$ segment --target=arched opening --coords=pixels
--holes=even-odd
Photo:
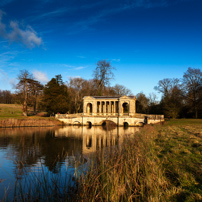
[[[86,139],[86,146],[89,150],[92,146],[92,136],[87,136]]]
[[[76,121],[72,124],[75,125],[81,126],[80,125],[82,124],[78,121]]]
[[[122,104],[122,109],[123,113],[129,113],[129,104],[125,102]]]
[[[87,112],[88,114],[92,113],[92,105],[93,104],[89,103],[87,105]]]
[[[102,122],[102,126],[104,130],[112,130],[116,128],[117,127],[116,123],[113,123],[115,122],[108,120],[106,120]]]
[[[92,123],[91,122],[87,122],[88,128],[91,128],[92,127]]]
[[[123,124],[125,129],[127,129],[129,125],[128,122],[124,122]]]
[[[146,125],[148,122],[148,117],[146,115],[144,119],[144,124]]]

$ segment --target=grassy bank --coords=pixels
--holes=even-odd
[[[30,115],[26,117],[24,116],[22,116],[22,105],[12,104],[0,104],[0,128],[15,127],[38,127],[53,126],[62,125],[62,122],[59,121],[53,118],[48,117],[44,117],[44,114],[46,113],[42,113],[35,115]],[[32,114],[30,110],[28,114]]]
[[[0,128],[23,127],[38,127],[55,126],[62,125],[62,122],[59,121],[55,119],[51,118],[30,118],[24,119],[8,118],[10,119],[6,119],[0,120]]]

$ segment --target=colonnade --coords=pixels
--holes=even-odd
[[[120,115],[118,116],[125,115],[134,115],[135,113],[135,97],[129,97],[125,96],[121,97],[113,97],[91,96],[86,96],[88,97],[84,97],[83,111],[84,115],[100,115],[102,116],[109,115],[115,116]]]
[[[99,113],[118,113],[118,101],[97,101],[97,107],[96,112]]]
[[[110,114],[125,113],[129,113],[129,107],[128,103],[123,103],[121,106],[118,101],[98,101],[94,103],[87,103],[86,108],[87,115],[88,114],[96,114],[94,113],[101,114]],[[92,105],[94,104],[95,106]]]

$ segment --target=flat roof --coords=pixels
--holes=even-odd
[[[124,96],[89,96],[94,98],[97,99],[114,99],[112,98],[117,99]],[[136,97],[134,96],[126,96],[132,99],[133,99]],[[84,98],[87,97],[86,95]]]

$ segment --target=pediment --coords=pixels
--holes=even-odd
[[[82,99],[87,100],[94,100],[95,98],[90,96],[86,96]]]
[[[130,99],[132,98],[128,98],[130,97],[123,95],[125,96],[123,96],[118,99]]]
[[[133,99],[133,97],[129,97],[125,95],[119,98],[120,99],[127,100],[125,99],[130,100],[134,100],[135,99],[135,95]]]

